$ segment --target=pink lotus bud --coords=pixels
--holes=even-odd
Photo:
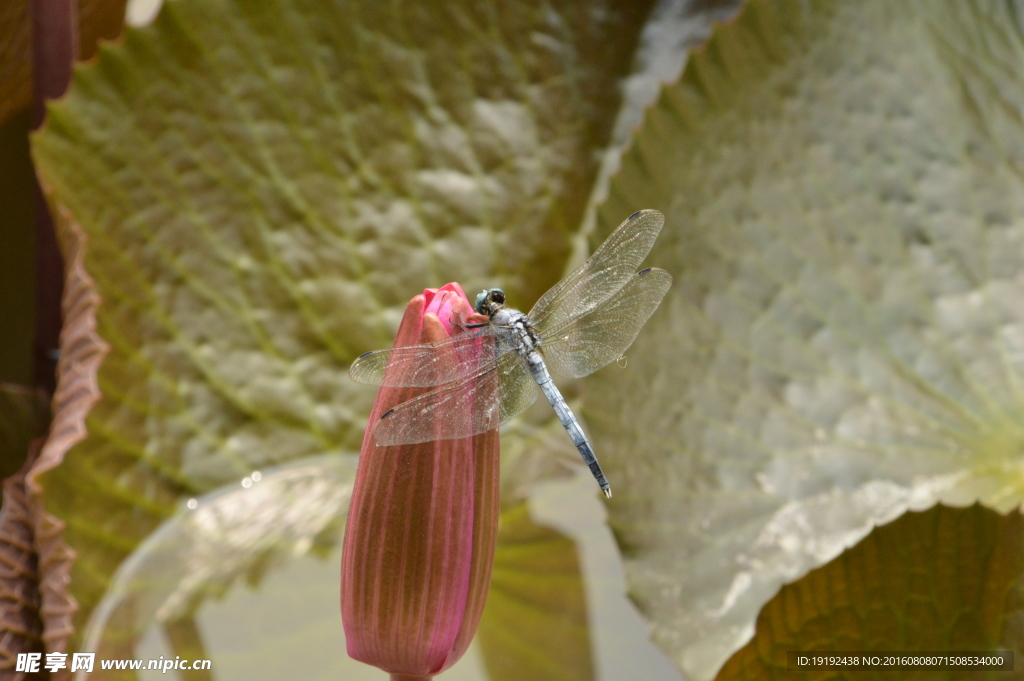
[[[496,542],[498,512],[499,439],[497,429],[468,438],[392,446],[376,446],[372,429],[383,412],[429,389],[419,388],[383,388],[379,390],[364,436],[344,540],[341,581],[341,606],[349,656],[389,672],[394,680],[428,679],[455,663],[464,654],[478,626],[489,586]],[[394,347],[425,343],[465,331],[457,324],[487,321],[475,313],[458,283],[450,283],[439,289],[428,289],[409,302],[395,340]]]

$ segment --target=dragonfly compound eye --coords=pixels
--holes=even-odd
[[[475,303],[474,307],[477,312],[481,314],[489,314],[493,306],[505,304],[505,296],[502,290],[497,288],[483,290],[477,297]]]
[[[488,290],[482,290],[478,295],[475,302],[474,308],[478,313],[482,314],[486,314],[483,309],[483,306],[486,300],[488,294]]]

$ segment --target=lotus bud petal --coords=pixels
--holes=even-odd
[[[381,414],[429,388],[380,388],[364,436],[344,540],[341,582],[341,609],[349,656],[390,673],[393,680],[428,679],[454,664],[468,648],[480,619],[489,586],[497,536],[499,451],[498,430],[462,439],[439,440],[412,445],[376,446],[372,430]],[[466,331],[462,324],[488,320],[474,312],[460,285],[452,282],[439,289],[428,289],[409,302],[395,340],[394,347],[426,343]]]

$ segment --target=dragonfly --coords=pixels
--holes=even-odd
[[[476,299],[475,310],[490,321],[471,325],[455,321],[465,331],[428,344],[391,348],[361,354],[350,367],[350,377],[357,382],[394,387],[431,388],[381,414],[372,432],[378,447],[467,437],[492,430],[523,412],[536,401],[539,386],[606,497],[611,498],[611,488],[586,435],[552,379],[550,371],[566,378],[582,378],[622,357],[669,290],[673,278],[666,270],[655,268],[637,269],[650,251],[664,224],[664,216],[656,210],[641,210],[628,217],[585,262],[546,292],[527,314],[506,305],[504,292],[498,288],[485,289]]]

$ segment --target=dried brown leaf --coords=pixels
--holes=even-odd
[[[934,671],[926,676],[934,681],[992,678],[1008,681],[1024,679],[1019,662],[1024,640],[1024,518],[1019,509],[1004,515],[975,504],[965,509],[939,505],[923,512],[909,512],[893,522],[877,527],[868,537],[833,560],[782,588],[758,614],[755,636],[725,664],[716,681],[750,681],[798,678],[827,678],[831,681],[922,678],[905,669],[883,668],[869,671],[838,669],[797,674],[787,671],[787,651],[797,650],[820,654],[830,651],[946,651],[969,650],[1015,651],[1015,672],[980,672],[974,669]]]
[[[0,124],[4,123],[10,116],[28,106],[32,97],[32,32],[29,0],[6,0],[0,3]],[[78,20],[78,60],[91,59],[97,52],[99,39],[112,40],[119,36],[124,23],[126,0],[79,0],[77,4]]]
[[[97,53],[100,40],[114,40],[119,36],[124,25],[125,11],[128,0],[78,0],[78,26],[79,30],[78,59],[84,61],[90,59]]]
[[[31,26],[28,0],[11,0],[0,4],[0,124],[7,121],[14,113],[28,106],[31,101],[32,86],[31,43]]]
[[[33,443],[33,449],[21,470],[3,482],[4,502],[0,515],[0,675],[18,681],[28,677],[24,672],[14,672],[18,653],[43,651],[42,631],[43,627],[39,612],[40,598],[37,586],[37,556],[33,541],[35,522],[32,506],[25,487],[25,478],[43,442],[41,437]]]
[[[58,366],[58,383],[52,404],[54,417],[47,440],[27,477],[26,483],[34,515],[34,544],[38,557],[39,591],[43,641],[47,652],[67,652],[69,637],[73,631],[72,618],[78,606],[68,590],[71,566],[75,555],[62,538],[64,523],[45,511],[41,497],[42,489],[36,479],[41,474],[58,466],[70,448],[86,436],[85,417],[101,395],[96,378],[99,365],[109,348],[96,333],[96,309],[99,303],[92,278],[85,272],[83,260],[86,238],[84,233],[65,210],[55,210],[59,239],[64,248],[64,259],[67,264],[63,303],[64,325],[61,336],[61,356]],[[66,669],[56,675],[57,679],[71,676]]]

